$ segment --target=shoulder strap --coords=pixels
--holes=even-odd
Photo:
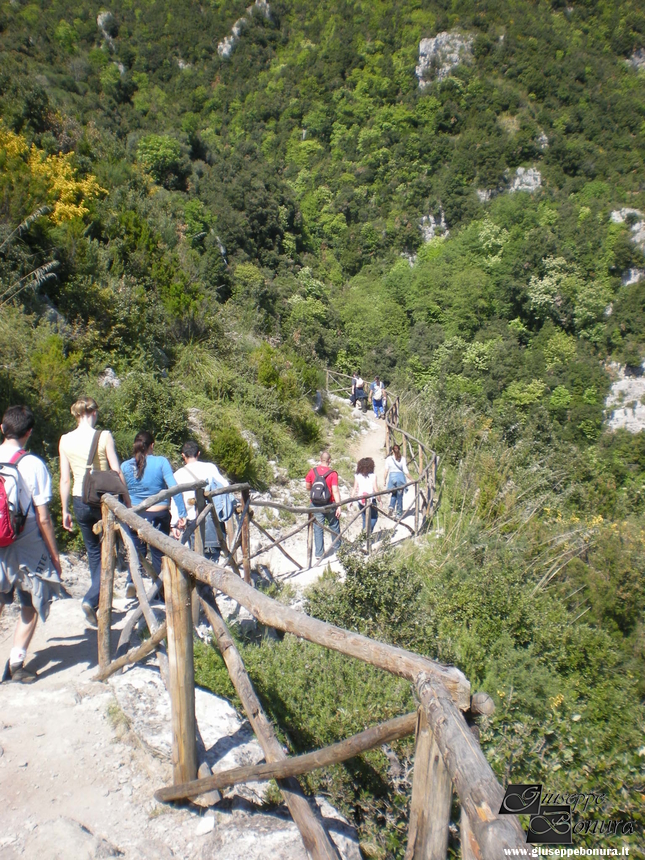
[[[100,429],[96,429],[94,435],[93,440],[90,449],[86,469],[91,469],[97,452],[100,436],[102,431]]]
[[[9,462],[10,466],[11,465],[17,466],[20,461],[23,457],[27,455],[27,451],[23,449],[19,449],[11,458]]]

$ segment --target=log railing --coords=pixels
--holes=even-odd
[[[437,454],[417,438],[407,431],[402,426],[400,397],[387,389],[387,407],[385,417],[385,449],[388,456],[396,442],[400,445],[402,455],[406,460],[411,475],[416,475],[414,483],[414,500],[407,513],[414,513],[414,535],[418,534],[431,522],[436,510],[436,484],[438,460]],[[328,368],[326,375],[327,395],[349,397],[351,393],[352,376]]]
[[[319,621],[254,589],[240,574],[210,561],[197,552],[158,531],[137,513],[109,495],[103,498],[103,545],[98,640],[99,680],[163,647],[164,634],[167,641],[167,686],[171,703],[173,784],[159,789],[155,795],[161,802],[193,800],[210,803],[219,801],[219,790],[242,781],[276,779],[310,856],[316,860],[338,860],[339,854],[320,817],[315,814],[294,777],[333,764],[414,732],[416,745],[406,860],[445,860],[453,792],[461,804],[462,857],[497,860],[508,850],[525,846],[523,833],[515,817],[498,815],[503,792],[480,748],[471,723],[478,715],[492,713],[492,700],[484,694],[470,695],[470,686],[463,673],[422,656]],[[357,659],[408,680],[413,685],[419,704],[417,712],[384,722],[325,749],[287,758],[256,694],[237,648],[214,601],[218,590],[234,600],[264,624]],[[195,716],[191,597],[198,599],[214,632],[232,681],[264,753],[267,764],[210,773]],[[115,567],[115,536],[120,528],[162,551],[166,623],[149,614],[156,629],[145,643],[113,661],[111,651],[111,608]],[[134,582],[140,600],[147,600],[140,575]]]

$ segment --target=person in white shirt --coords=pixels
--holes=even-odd
[[[221,473],[215,463],[199,460],[200,453],[199,445],[192,440],[185,443],[182,448],[181,454],[184,465],[173,474],[178,484],[188,483],[203,480],[216,482],[222,486],[229,486],[229,482]],[[205,523],[205,556],[216,563],[220,560],[220,542],[211,516],[207,517]],[[188,522],[195,520],[197,516],[195,492],[191,490],[182,494],[186,508]],[[180,518],[173,496],[171,503],[171,520],[174,526]]]
[[[399,489],[411,480],[407,467],[406,458],[401,456],[400,445],[394,444],[392,448],[392,453],[386,458],[384,479],[386,484],[386,489],[393,490],[390,500],[389,507],[391,514],[396,510],[396,517],[401,518],[403,514],[403,499],[404,489]]]
[[[15,629],[13,643],[2,680],[26,683],[36,680],[36,674],[23,667],[27,650],[34,634],[39,613],[44,622],[48,615],[52,592],[61,593],[61,564],[56,542],[53,523],[48,506],[51,499],[51,477],[44,462],[36,455],[23,451],[32,433],[35,421],[32,411],[27,406],[11,406],[4,412],[1,428],[5,440],[0,446],[0,464],[9,464],[6,472],[18,477],[18,498],[20,510],[25,517],[23,529],[10,544],[0,547],[0,615],[5,605],[10,605],[16,596],[21,606],[21,614]]]
[[[376,501],[371,494],[380,492],[375,472],[375,464],[373,459],[368,457],[360,459],[357,464],[354,484],[352,492],[353,497],[360,496],[362,500],[358,502],[359,509],[362,510],[362,521],[364,531],[366,527],[366,511],[369,506],[370,516],[371,533],[373,533],[378,517],[378,510]]]

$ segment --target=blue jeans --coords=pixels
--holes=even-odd
[[[372,404],[373,406],[374,413],[377,418],[381,415],[385,416],[385,411],[383,405],[383,399],[379,400],[373,400]]]
[[[169,536],[171,523],[170,512],[167,508],[166,510],[152,511],[143,511],[138,515],[145,519],[156,529]],[[141,540],[136,533],[130,531],[136,551],[142,555],[140,556],[146,557],[148,549],[150,550],[151,561],[153,568],[158,575],[160,575],[163,552]],[[128,582],[131,582],[130,577],[128,574]]]
[[[323,526],[326,525],[334,532],[339,535],[340,533],[340,520],[335,514],[335,510],[327,512],[319,511],[314,511],[313,515],[314,519],[313,529],[314,533],[315,553],[316,559],[324,555],[324,530]],[[332,549],[337,550],[340,545],[340,536],[333,541]]]
[[[370,517],[371,533],[374,533],[374,528],[378,518],[378,509],[376,504],[373,500],[370,505]],[[365,510],[366,506],[365,502],[359,502],[359,509],[362,510],[362,522],[363,530],[366,531],[366,514]]]
[[[404,486],[406,482],[405,474],[398,472],[390,472],[388,476],[387,490],[396,489],[391,495],[389,506],[391,512],[396,509],[396,513],[399,518],[403,515],[403,498],[404,490],[395,488]]]
[[[82,601],[89,603],[93,609],[97,609],[99,604],[99,597],[101,573],[101,538],[92,531],[94,525],[101,520],[101,510],[90,506],[83,502],[82,498],[74,496],[72,502],[74,514],[80,529],[87,553],[91,579],[91,584]]]

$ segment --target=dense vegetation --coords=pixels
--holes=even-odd
[[[325,581],[310,597],[310,611],[454,663],[498,700],[498,713],[485,732],[487,754],[501,778],[540,778],[552,788],[606,790],[612,810],[636,817],[643,794],[643,729],[645,436],[606,432],[603,412],[611,360],[635,367],[645,355],[645,280],[622,286],[622,273],[645,264],[632,230],[635,214],[616,224],[609,213],[622,208],[645,211],[645,96],[642,73],[626,62],[645,42],[645,12],[634,0],[583,3],[537,2],[283,0],[246,12],[244,2],[190,3],[185,0],[43,2],[13,1],[0,5],[0,405],[26,400],[38,413],[37,447],[56,470],[57,437],[70,426],[69,404],[81,391],[94,394],[124,456],[136,431],[147,426],[170,455],[189,434],[198,434],[229,474],[268,484],[274,460],[295,478],[328,429],[311,408],[323,364],[379,374],[408,397],[408,416],[442,456],[444,488],[436,536],[412,552],[363,565],[348,556],[346,585]],[[245,655],[269,708],[285,727],[294,750],[326,742],[360,726],[362,705],[375,720],[409,705],[409,690],[287,639],[269,648],[246,645]],[[407,783],[376,753],[310,786],[326,788],[360,825],[366,854],[400,856]],[[420,39],[455,30],[471,40],[471,59],[421,89],[415,74]],[[518,167],[539,169],[543,184],[532,193],[509,191]],[[228,56],[217,51],[239,17],[246,21]],[[430,217],[449,230],[426,242],[419,223]],[[217,666],[201,653],[203,679],[221,689]],[[323,691],[314,695],[314,670],[327,660]],[[101,385],[108,366],[121,384]]]

